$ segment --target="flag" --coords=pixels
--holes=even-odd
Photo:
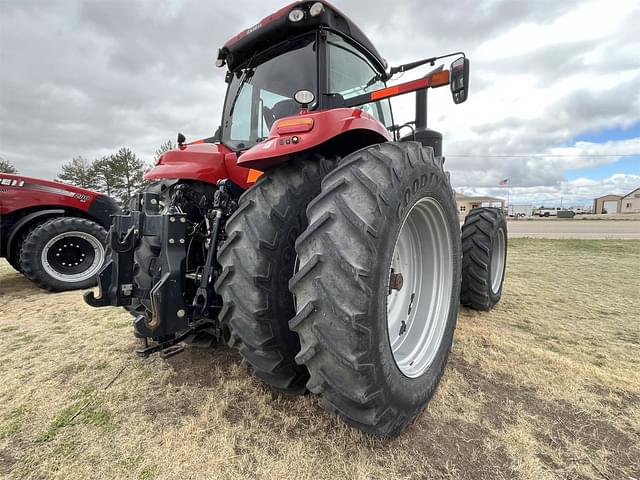
[[[499,186],[507,186],[508,184],[509,179],[507,178],[505,179],[504,179],[499,182]]]

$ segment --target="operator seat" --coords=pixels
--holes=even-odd
[[[278,102],[271,108],[263,107],[265,120],[270,129],[275,121],[281,118],[297,114],[301,108],[297,101],[291,99],[286,99]]]

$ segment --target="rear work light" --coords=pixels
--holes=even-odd
[[[276,132],[280,134],[301,133],[310,131],[314,127],[314,122],[313,118],[304,118],[300,118],[286,119],[278,121],[276,125]]]
[[[311,6],[310,11],[310,15],[314,17],[320,15],[324,10],[324,5],[320,2],[316,2]]]
[[[297,8],[292,10],[291,10],[288,16],[288,19],[292,22],[297,22],[301,21],[304,17],[304,13],[302,9]]]

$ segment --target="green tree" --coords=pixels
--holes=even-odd
[[[94,175],[96,179],[96,189],[104,193],[109,196],[113,196],[117,195],[119,183],[117,174],[112,161],[112,156],[105,156],[94,161],[92,165],[92,175]]]
[[[55,180],[85,188],[94,189],[99,189],[97,173],[92,162],[83,157],[78,156],[62,166],[62,170]]]
[[[2,173],[17,174],[18,172],[11,162],[1,157],[0,158],[0,173]]]
[[[172,150],[176,148],[176,144],[175,144],[170,140],[169,140],[164,143],[160,145],[160,146],[157,150],[156,148],[154,159],[154,165],[157,163],[161,155],[170,150]]]
[[[104,178],[110,182],[110,189],[114,189],[111,194],[119,199],[123,205],[126,205],[133,194],[143,186],[144,164],[130,149],[123,147],[107,158],[106,163],[103,168]]]

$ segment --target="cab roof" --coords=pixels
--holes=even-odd
[[[291,37],[323,28],[335,31],[349,38],[360,46],[368,55],[378,70],[383,74],[387,68],[387,62],[379,53],[370,40],[354,22],[327,1],[308,1],[301,0],[292,3],[264,18],[254,26],[244,30],[227,41],[219,51],[218,58],[218,66],[226,64],[231,72],[240,67],[257,52],[262,51]],[[289,13],[295,9],[299,9],[304,12],[304,16],[300,21],[294,22],[289,19]],[[311,7],[320,2],[324,7],[322,12],[314,17],[310,13]]]

